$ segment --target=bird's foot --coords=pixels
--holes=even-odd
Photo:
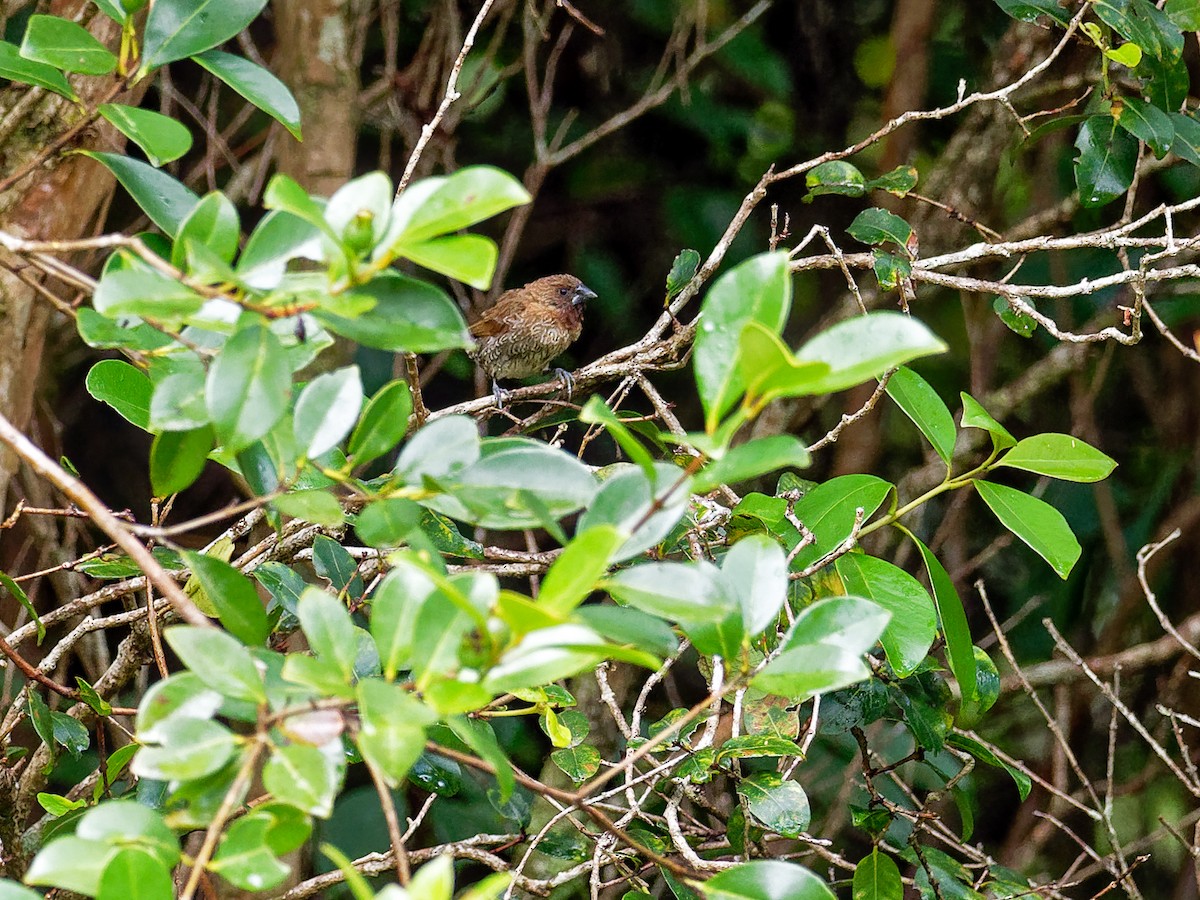
[[[494,400],[497,408],[502,410],[507,406],[510,392],[500,387],[494,378],[492,384]]]
[[[562,368],[557,367],[553,370],[555,375],[563,381],[566,391],[566,397],[568,401],[571,399],[574,391],[574,377],[570,372]]]

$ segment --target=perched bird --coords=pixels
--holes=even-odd
[[[541,278],[516,289],[507,291],[469,327],[477,345],[470,355],[490,377],[498,407],[503,405],[505,393],[498,385],[498,380],[527,377],[547,370],[548,364],[581,335],[584,302],[598,296],[575,276],[561,274]],[[565,370],[555,369],[566,382],[569,396],[573,386],[570,375]]]

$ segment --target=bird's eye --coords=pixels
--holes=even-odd
[[[560,287],[558,292],[561,296],[565,296],[569,293],[569,289],[566,287]]]

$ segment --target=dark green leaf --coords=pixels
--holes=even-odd
[[[124,104],[101,104],[96,110],[119,131],[141,148],[154,166],[161,166],[183,156],[192,146],[192,135],[186,126],[174,119],[156,112],[123,105]]]
[[[1032,317],[1016,308],[1004,297],[996,297],[993,302],[993,309],[1004,324],[1015,333],[1026,338],[1030,337],[1036,330],[1038,323]],[[1025,298],[1025,302],[1032,305],[1031,298]]]
[[[836,477],[818,486],[802,497],[794,506],[794,514],[815,536],[815,542],[799,551],[793,558],[793,568],[803,568],[837,548],[850,534],[854,525],[857,507],[863,509],[864,521],[868,521],[894,487],[888,483],[872,475],[861,474]],[[793,546],[801,537],[792,526],[787,525],[786,535]]]
[[[215,608],[222,623],[238,640],[247,645],[261,645],[270,633],[271,627],[254,585],[247,577],[224,561],[199,553],[184,551],[183,556],[188,566],[196,577]]]
[[[141,370],[121,360],[110,359],[97,362],[88,373],[86,380],[87,391],[96,399],[109,405],[131,423],[143,429],[148,427],[151,395],[152,389],[150,379]]]
[[[905,250],[913,232],[911,227],[905,220],[894,214],[880,208],[875,207],[862,211],[846,230],[851,236],[862,243],[873,245],[878,245],[889,242],[893,243]]]
[[[169,868],[149,853],[133,847],[128,847],[120,850],[105,867],[101,878],[99,891],[96,895],[97,900],[170,900],[176,895]]]
[[[60,70],[52,66],[26,59],[20,55],[19,48],[11,43],[0,40],[0,77],[20,83],[33,85],[47,89],[71,100],[77,100],[78,97]]]
[[[1200,31],[1200,0],[1167,0],[1163,10],[1171,21],[1179,28],[1184,31]]]
[[[1075,176],[1081,204],[1086,207],[1102,206],[1123,195],[1132,183],[1137,158],[1138,146],[1136,139],[1119,127],[1112,115],[1097,115],[1087,119],[1081,127],[1074,146],[1080,152],[1075,161]]]
[[[911,277],[912,265],[908,259],[876,248],[872,252],[873,268],[880,288],[885,291],[890,291],[898,289]]]
[[[666,280],[666,298],[668,302],[679,294],[694,277],[699,268],[701,260],[700,254],[696,251],[691,249],[684,249],[676,256]]]
[[[1074,482],[1097,482],[1107,477],[1117,465],[1113,459],[1081,440],[1065,434],[1047,433],[1022,439],[1002,457],[997,464]]]
[[[357,692],[362,727],[356,741],[365,758],[378,767],[389,785],[399,784],[425,749],[425,727],[432,721],[432,713],[409,693],[399,686],[376,679],[366,679],[358,683]]]
[[[914,423],[944,462],[949,465],[953,458],[956,435],[956,429],[952,415],[935,390],[917,373],[906,367],[898,367],[888,381],[887,390],[889,396]]]
[[[1048,16],[1059,24],[1066,26],[1070,20],[1070,13],[1059,5],[1059,0],[994,0],[1010,16],[1023,22],[1032,22],[1042,15]]]
[[[196,243],[202,244],[222,262],[231,263],[236,253],[240,238],[240,222],[236,208],[229,199],[219,192],[212,192],[204,197],[192,210],[182,224],[172,249],[171,263],[178,268],[183,268],[188,259],[189,245]]]
[[[876,847],[869,855],[860,860],[855,868],[852,885],[852,900],[903,900],[904,890],[899,869],[894,861]]]
[[[1007,486],[977,480],[974,487],[1003,525],[1047,561],[1058,575],[1065,580],[1081,554],[1081,547],[1062,514],[1044,501]]]
[[[193,56],[194,61],[210,72],[251,103],[284,125],[297,140],[301,139],[301,117],[299,107],[288,88],[269,71],[247,59],[217,50],[210,50]]]
[[[324,591],[310,586],[301,596],[298,604],[297,615],[310,647],[317,657],[333,663],[347,680],[353,676],[357,654],[357,639],[350,615],[343,603]]]
[[[1137,138],[1147,143],[1157,157],[1161,159],[1171,147],[1174,140],[1174,127],[1170,116],[1152,104],[1138,98],[1126,97],[1119,104],[1113,103],[1113,114],[1119,126]]]
[[[150,458],[150,477],[155,497],[165,497],[183,490],[192,485],[204,469],[208,455],[214,447],[214,435],[210,426],[184,431],[167,431],[156,435],[151,447]]]
[[[365,464],[390,451],[403,437],[407,430],[409,416],[412,410],[411,395],[406,382],[398,380],[384,385],[369,401],[351,435],[348,447],[348,455],[355,465]]]
[[[14,579],[0,571],[0,585],[8,591],[20,604],[26,611],[37,626],[37,642],[39,646],[44,639],[46,631],[37,611],[26,593]]]
[[[20,51],[24,58],[65,71],[91,75],[105,75],[115,70],[118,58],[82,26],[68,19],[50,15],[34,15],[29,18]]]
[[[744,811],[752,816],[765,828],[784,837],[798,838],[807,830],[811,817],[808,798],[802,787],[795,781],[782,779],[776,772],[758,772],[744,779],[737,786],[737,792],[742,802]]]
[[[96,160],[109,169],[147,215],[164,233],[173,238],[177,235],[181,223],[199,200],[197,195],[176,179],[150,165],[120,154],[81,150],[79,152]]]
[[[833,194],[855,197],[863,196],[866,190],[866,181],[863,175],[855,166],[840,160],[836,160],[820,164],[806,173],[805,182],[808,192],[803,199],[807,202],[820,195]]]
[[[692,491],[701,494],[714,490],[723,485],[731,485],[750,480],[786,467],[805,468],[810,464],[810,458],[804,443],[794,436],[785,434],[757,438],[731,448],[719,459],[711,463],[693,477]]]
[[[1182,113],[1170,113],[1174,129],[1174,139],[1171,149],[1175,154],[1196,166],[1200,166],[1200,122],[1189,115]]]
[[[197,54],[221,44],[245,29],[259,14],[266,4],[266,0],[156,0],[147,19],[143,41],[143,72],[148,71],[168,63]]]
[[[236,451],[248,446],[268,433],[286,411],[291,389],[291,373],[285,352],[277,337],[265,326],[253,325],[236,332],[219,352],[209,371],[206,388],[207,405],[219,442],[227,451]]]
[[[598,750],[588,744],[574,747],[559,749],[551,752],[550,759],[557,766],[573,781],[578,784],[594,776],[599,770],[602,759]]]
[[[465,321],[456,304],[442,291],[430,284],[389,271],[349,293],[349,297],[364,297],[375,301],[375,306],[355,318],[350,318],[320,309],[314,311],[314,316],[332,331],[365,345],[379,349],[420,353],[467,347],[471,342]]]
[[[912,673],[926,657],[936,635],[936,613],[932,599],[922,585],[908,573],[884,560],[862,554],[848,554],[837,559],[836,569],[848,593],[869,599],[890,612],[892,616],[881,638],[889,662],[898,675],[904,677]]]
[[[867,183],[867,188],[871,190],[883,190],[898,197],[905,197],[916,185],[918,181],[918,173],[915,167],[908,165],[902,165]]]
[[[977,692],[975,653],[964,608],[952,581],[945,569],[924,543],[910,534],[922,556],[933,591],[933,596],[946,645],[947,658],[964,698],[976,698]]]
[[[835,900],[835,896],[825,883],[811,871],[794,863],[776,860],[755,860],[722,871],[697,886],[708,900],[813,900]]]

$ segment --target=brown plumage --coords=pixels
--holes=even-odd
[[[540,278],[519,288],[507,291],[471,325],[470,331],[477,345],[470,355],[491,378],[498,403],[504,398],[496,380],[527,377],[545,371],[551,361],[579,337],[582,327],[584,303],[597,295],[574,276],[562,274]],[[570,376],[563,372],[566,381],[570,390]]]

